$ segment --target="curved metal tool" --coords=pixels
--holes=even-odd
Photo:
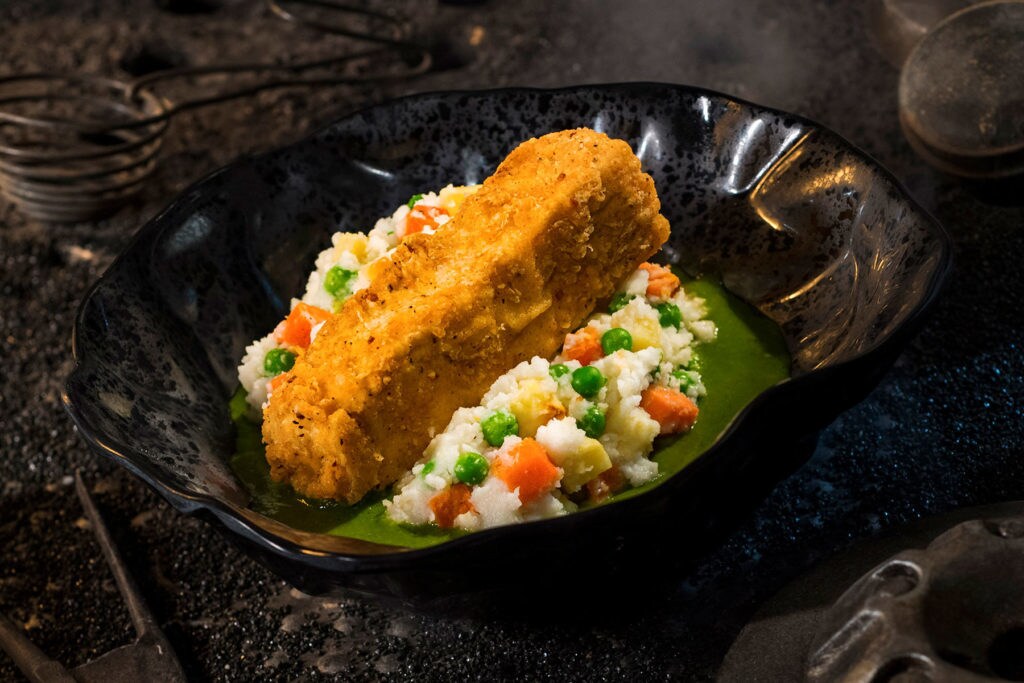
[[[142,597],[110,535],[80,474],[76,470],[74,487],[128,609],[137,637],[134,643],[117,648],[70,671],[38,649],[24,636],[23,631],[0,614],[0,645],[11,657],[20,670],[34,683],[111,683],[145,681],[173,683],[184,682],[186,678],[172,648]]]
[[[807,661],[806,680],[816,683],[867,683],[900,679],[927,681],[970,681],[1021,680],[1024,676],[1024,539],[1024,517],[1008,517],[964,522],[938,537],[924,550],[906,550],[882,563],[852,585],[826,614]]]
[[[880,538],[866,540],[816,566],[766,602],[737,637],[718,672],[719,683],[798,681],[861,683],[1024,680],[1024,501],[960,510],[919,521]]]

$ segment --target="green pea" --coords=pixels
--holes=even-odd
[[[484,437],[488,444],[497,447],[501,445],[507,436],[518,435],[519,427],[516,417],[507,411],[495,411],[486,417],[481,423],[481,427]]]
[[[577,420],[577,425],[589,438],[598,438],[604,433],[606,426],[606,417],[604,412],[597,405],[592,405],[586,411],[582,418]]]
[[[560,377],[564,376],[570,372],[570,370],[567,365],[559,363],[553,364],[549,367],[549,374],[556,382]]]
[[[323,286],[325,290],[335,298],[342,298],[348,296],[351,292],[349,286],[352,280],[356,278],[358,272],[345,269],[339,266],[334,266],[325,274]]]
[[[584,366],[573,371],[571,378],[571,385],[575,391],[585,398],[591,398],[597,394],[607,381],[601,372],[596,367],[590,366]]]
[[[686,365],[686,369],[691,371],[700,372],[702,368],[702,359],[695,353],[691,355],[691,359]]]
[[[609,313],[614,313],[623,308],[633,299],[636,298],[635,295],[629,294],[625,292],[617,292],[610,300],[608,308]]]
[[[296,358],[295,354],[288,350],[280,348],[273,348],[265,356],[263,365],[265,373],[271,376],[275,376],[292,369]]]
[[[419,193],[414,195],[407,201],[407,207],[411,210],[413,209],[416,203],[420,201],[423,197],[423,193]]]
[[[677,369],[672,372],[672,377],[679,381],[679,387],[681,392],[685,393],[696,384],[696,379],[693,372],[682,369]]]
[[[632,350],[633,341],[630,333],[623,328],[611,328],[602,335],[601,340],[601,345],[605,355],[609,355],[618,350],[623,349],[628,351]]]
[[[454,476],[461,482],[470,485],[476,485],[483,481],[487,475],[489,470],[489,464],[486,458],[479,453],[471,452],[465,452],[459,456],[454,467]]]
[[[420,473],[424,476],[428,475],[433,472],[436,466],[436,463],[433,459],[424,464],[424,465]]]
[[[659,320],[661,327],[672,327],[679,329],[682,322],[682,317],[680,309],[676,304],[669,302],[665,302],[656,305],[659,316]]]

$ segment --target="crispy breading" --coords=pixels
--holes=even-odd
[[[272,476],[308,496],[358,501],[370,490],[392,484],[419,459],[434,434],[444,429],[457,407],[476,404],[493,381],[513,366],[535,355],[550,357],[558,350],[566,333],[580,324],[638,265],[658,250],[670,233],[652,182],[627,144],[586,128],[555,133],[521,143],[436,235],[409,235],[367,288],[354,295],[329,319],[272,397],[264,414],[263,433]]]

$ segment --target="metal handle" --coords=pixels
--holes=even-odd
[[[267,7],[281,19],[327,33],[399,47],[408,46],[405,36],[408,31],[408,21],[380,12],[331,0],[266,0]],[[305,17],[288,9],[287,6],[303,6],[326,10],[336,15],[350,15],[369,18],[383,22],[393,27],[391,35],[387,36],[365,32],[355,31],[341,24],[331,23]]]
[[[48,657],[25,637],[21,629],[0,613],[0,646],[10,656],[17,666],[32,683],[75,683],[75,679],[60,663]]]
[[[168,101],[166,108],[162,113],[109,127],[108,130],[144,127],[170,118],[178,113],[256,94],[268,90],[298,87],[311,87],[401,80],[426,72],[431,66],[431,56],[425,49],[421,49],[418,63],[405,71],[387,73],[368,73],[351,76],[326,76],[310,78],[286,78],[274,79],[206,96],[172,102]],[[132,82],[129,87],[130,95],[135,96],[156,82],[180,78],[208,75],[249,72],[253,73],[278,71],[295,73],[328,66],[333,66],[363,58],[371,58],[393,53],[388,47],[361,51],[317,61],[281,65],[265,64],[244,64],[176,69],[155,74],[151,77]]]

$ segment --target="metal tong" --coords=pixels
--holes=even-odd
[[[77,470],[75,476],[75,489],[128,610],[137,635],[135,642],[112,650],[70,671],[58,662],[50,658],[30,641],[19,627],[0,613],[0,644],[27,678],[35,683],[110,683],[144,681],[176,683],[186,681],[185,674],[169,643],[142,597],[107,529],[80,474]]]

